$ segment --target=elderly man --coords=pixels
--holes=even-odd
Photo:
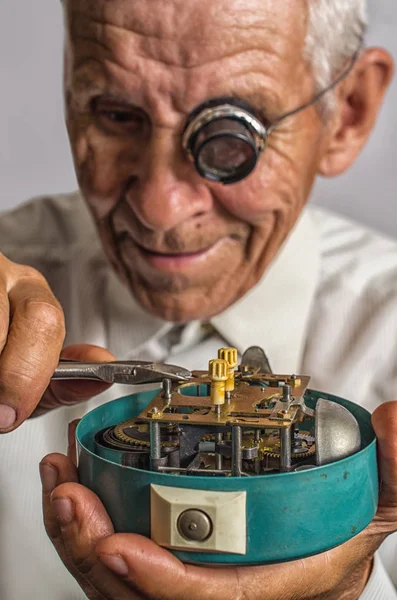
[[[81,193],[34,201],[1,218],[0,369],[1,393],[0,420],[1,436],[1,557],[0,593],[2,600],[41,599],[177,600],[386,599],[397,597],[377,551],[379,547],[392,577],[397,569],[396,539],[386,537],[397,529],[397,404],[391,401],[397,394],[396,334],[397,330],[397,245],[336,216],[305,207],[316,175],[335,176],[349,168],[368,138],[392,74],[392,59],[383,49],[363,49],[365,0],[78,0],[64,0],[66,27],[65,83],[67,122]],[[227,342],[242,350],[256,343],[265,348],[274,370],[311,373],[313,387],[341,394],[375,411],[373,422],[379,441],[379,464],[382,481],[380,506],[373,524],[351,541],[323,555],[282,565],[233,569],[184,566],[169,553],[140,536],[116,534],[100,500],[79,484],[74,464],[61,454],[49,455],[40,464],[46,529],[71,577],[44,536],[40,520],[37,463],[44,454],[62,449],[66,425],[96,404],[124,392],[89,384],[49,383],[61,353],[70,358],[107,361],[113,354],[120,358],[170,359],[187,367],[203,367],[218,346]]]

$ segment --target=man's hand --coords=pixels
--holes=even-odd
[[[50,379],[58,364],[65,335],[64,315],[60,305],[43,276],[37,271],[31,268],[13,263],[0,254],[0,433],[12,431],[30,416],[36,416],[50,409],[63,404],[70,404],[93,396],[106,389],[107,385],[84,382],[73,383],[57,382],[50,383]],[[65,349],[61,356],[66,358],[95,361],[109,361],[114,357],[105,350],[92,346],[81,345]]]
[[[50,455],[42,461],[44,519],[47,531],[61,559],[91,600],[253,600],[300,600],[307,599],[357,600],[365,586],[370,574],[372,557],[387,535],[397,530],[397,402],[383,404],[373,415],[373,424],[379,440],[379,466],[382,479],[382,488],[378,512],[374,520],[366,530],[343,545],[317,556],[288,563],[261,567],[213,568],[184,565],[171,554],[144,537],[130,534],[115,534],[110,519],[98,497],[78,483],[77,471],[73,461],[61,455]]]

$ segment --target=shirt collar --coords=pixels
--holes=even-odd
[[[284,244],[258,284],[239,301],[221,314],[211,320],[212,325],[228,343],[242,353],[249,347],[254,345],[261,346],[268,356],[273,372],[284,373],[299,372],[301,365],[311,309],[318,281],[320,266],[320,254],[318,234],[309,209],[305,209]]]

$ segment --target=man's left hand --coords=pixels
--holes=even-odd
[[[144,537],[132,534],[115,534],[111,521],[98,497],[78,483],[77,471],[73,459],[58,455],[48,455],[42,462],[44,520],[48,534],[64,564],[76,579],[89,599],[94,600],[299,600],[309,599],[357,600],[364,588],[370,574],[373,555],[386,537],[397,530],[397,401],[380,405],[373,415],[373,424],[378,440],[378,463],[382,484],[378,511],[374,520],[364,531],[346,543],[320,555],[287,563],[260,567],[215,568],[184,565],[170,553]]]

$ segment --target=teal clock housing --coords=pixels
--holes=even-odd
[[[261,474],[250,477],[189,475],[170,472],[157,472],[127,465],[120,450],[97,446],[95,439],[97,432],[138,416],[148,406],[159,390],[124,397],[97,408],[83,418],[77,428],[80,482],[99,496],[107,510],[117,532],[135,533],[151,538],[170,549],[178,558],[187,563],[222,565],[258,565],[287,561],[318,554],[341,544],[358,534],[370,523],[376,513],[378,501],[378,479],[376,455],[376,441],[369,413],[361,407],[339,397],[306,389],[304,397],[306,405],[314,409],[320,398],[338,404],[348,410],[357,420],[361,436],[361,449],[350,456],[329,464],[287,472]],[[188,539],[183,544],[177,529],[181,523],[180,518],[191,510],[199,510],[191,514],[200,516],[205,496],[201,492],[208,492],[208,515],[204,509],[204,522],[194,520],[187,526],[194,537],[195,529],[207,526],[206,516],[211,522],[208,531],[196,540]],[[172,499],[156,514],[156,493],[163,490]],[[244,498],[240,503],[238,517],[234,518],[227,505],[230,498]],[[222,535],[217,531],[218,521],[222,530]],[[195,496],[199,505],[195,506]]]

